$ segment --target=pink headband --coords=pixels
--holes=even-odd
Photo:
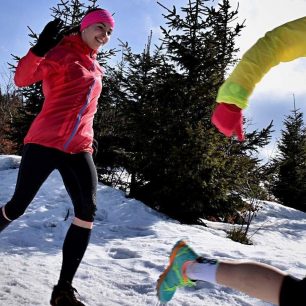
[[[98,23],[105,23],[109,24],[113,29],[115,25],[115,23],[114,19],[112,16],[107,10],[101,9],[92,12],[83,17],[83,18],[80,25],[80,31],[84,30],[84,29],[93,24]]]

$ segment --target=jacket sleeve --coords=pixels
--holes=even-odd
[[[43,79],[43,71],[40,66],[44,59],[43,57],[39,57],[34,54],[30,49],[26,55],[22,58],[20,60],[17,66],[15,73],[14,79],[16,86],[21,87],[28,86],[33,84]]]
[[[306,56],[306,17],[304,17],[284,24],[266,33],[264,37],[260,38],[244,55],[229,77],[228,78],[219,89],[217,97],[217,102],[221,103],[234,104],[242,109],[248,106],[248,99],[257,84],[271,68],[277,65],[281,62],[288,62],[298,58]]]

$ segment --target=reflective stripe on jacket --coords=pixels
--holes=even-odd
[[[41,111],[34,120],[24,140],[24,143],[34,143],[55,148],[68,153],[76,153],[85,151],[92,152],[93,130],[93,118],[97,108],[97,102],[102,89],[102,78],[103,72],[96,59],[96,53],[85,44],[79,35],[71,35],[64,38],[56,47],[49,51],[44,58],[38,57],[30,51],[19,61],[14,78],[16,85],[20,87],[27,86],[42,80],[42,87],[45,100]]]
[[[281,62],[288,62],[300,57],[306,56],[306,17],[304,17],[284,24],[266,33],[265,36],[260,39],[244,54],[241,60],[228,78],[219,89],[217,97],[217,102],[224,102],[230,104],[234,104],[240,108],[244,108],[247,107],[249,97],[252,93],[256,85],[271,68],[277,65]]]

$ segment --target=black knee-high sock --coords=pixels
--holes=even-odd
[[[81,261],[86,250],[90,239],[91,229],[83,228],[72,224],[69,229],[66,236],[63,246],[63,261],[59,280],[59,284],[72,283],[72,281]]]
[[[0,210],[0,232],[6,228],[10,223],[12,221],[10,221],[4,217],[3,212],[1,207]]]

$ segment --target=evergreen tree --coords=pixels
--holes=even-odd
[[[134,54],[127,43],[122,43],[122,47],[124,51],[122,60],[114,69],[109,69],[104,81],[103,89],[101,97],[101,102],[96,117],[95,134],[99,142],[99,150],[97,162],[105,172],[105,167],[110,167],[116,170],[116,167],[123,167],[132,175],[132,184],[129,188],[132,195],[137,180],[141,184],[143,173],[148,166],[149,152],[148,148],[157,130],[157,126],[161,126],[160,119],[156,117],[159,104],[155,97],[156,82],[161,82],[163,71],[166,66],[163,60],[163,56],[158,48],[151,55],[151,35],[150,35],[146,46],[141,54]]]
[[[3,95],[0,89],[0,154],[16,154],[16,144],[7,137],[11,134],[11,123],[18,115],[17,110],[21,103],[21,101],[14,91],[7,90]]]
[[[151,165],[145,176],[146,185],[141,189],[139,194],[144,201],[174,217],[184,222],[191,223],[196,222],[199,218],[211,215],[223,216],[231,212],[242,203],[242,197],[238,196],[252,173],[258,165],[258,160],[252,156],[257,149],[267,143],[271,126],[261,132],[255,131],[248,137],[249,141],[244,144],[240,144],[235,141],[229,141],[215,131],[210,122],[211,113],[217,91],[223,80],[227,67],[235,62],[235,38],[240,32],[243,26],[238,24],[231,26],[238,12],[232,9],[228,1],[223,1],[215,8],[206,5],[209,1],[198,1],[189,1],[187,6],[182,8],[180,15],[174,6],[172,10],[165,8],[168,28],[162,28],[164,36],[163,42],[167,63],[171,63],[173,69],[168,71],[166,78],[161,78],[159,86],[155,90],[155,96],[159,106],[158,113],[163,115],[163,120],[156,143],[151,148],[147,165]],[[161,149],[156,153],[156,147]],[[258,186],[258,181],[253,183]]]
[[[125,111],[123,105],[125,105],[126,97],[123,86],[123,70],[124,62],[123,60],[114,67],[106,66],[106,74],[103,79],[103,89],[99,100],[97,112],[95,116],[94,123],[95,138],[98,145],[98,150],[96,150],[96,161],[100,178],[104,183],[114,185],[116,185],[112,178],[118,170],[118,167],[126,167],[127,147],[129,140],[127,140],[126,133],[125,116],[123,115]]]
[[[211,112],[214,104],[216,93],[223,80],[227,67],[235,62],[234,38],[239,34],[243,25],[230,26],[237,14],[237,10],[232,11],[228,1],[223,1],[217,9],[206,6],[204,1],[190,1],[188,6],[179,14],[175,7],[171,10],[165,8],[168,28],[163,28],[164,38],[160,47],[156,46],[152,53],[150,39],[142,54],[134,54],[131,49],[125,47],[123,70],[116,86],[121,89],[121,97],[115,95],[117,115],[122,118],[116,122],[123,124],[116,130],[116,139],[122,139],[114,146],[109,145],[110,152],[119,152],[126,159],[120,164],[132,174],[131,195],[183,222],[192,223],[207,215],[218,215],[224,217],[242,203],[243,187],[256,170],[259,162],[253,153],[268,142],[271,125],[261,132],[255,131],[248,135],[248,141],[242,144],[234,140],[229,140],[215,131],[210,122]],[[257,174],[252,184],[259,186]]]
[[[277,157],[273,160],[272,165],[275,170],[274,180],[272,184],[272,191],[275,197],[277,197],[284,205],[304,211],[306,211],[306,132],[303,119],[303,115],[299,110],[294,108],[290,115],[287,116],[284,122],[284,127],[280,141],[278,143],[278,152]]]

